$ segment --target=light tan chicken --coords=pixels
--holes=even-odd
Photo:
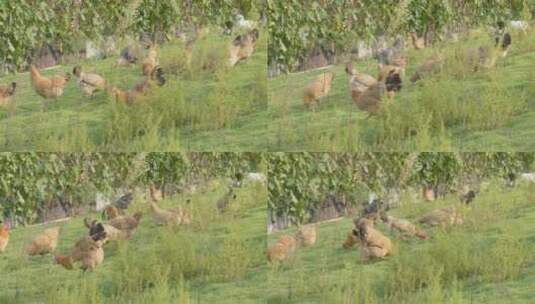
[[[77,84],[82,90],[87,97],[92,97],[95,91],[99,90],[104,91],[107,89],[106,82],[104,78],[97,74],[91,73],[84,73],[81,66],[77,66],[73,68],[73,74],[75,75]]]
[[[0,253],[3,253],[5,250],[8,244],[9,240],[9,225],[4,223],[0,225]]]
[[[441,55],[436,54],[431,57],[427,59],[421,64],[417,67],[415,73],[411,76],[410,81],[414,83],[418,81],[427,76],[437,73],[441,71],[443,66],[443,59]]]
[[[90,220],[89,218],[85,218],[84,221],[85,226],[89,229],[89,234],[90,236],[95,234],[101,232],[102,228],[106,234],[106,238],[105,243],[109,241],[125,240],[125,239],[129,238],[130,234],[130,230],[120,230],[116,228],[111,225],[104,223],[100,223],[95,220]]]
[[[159,66],[158,53],[157,45],[155,44],[149,44],[147,53],[142,62],[142,69],[143,75],[148,76],[150,76],[153,72],[156,67]]]
[[[14,94],[16,89],[17,83],[13,82],[9,85],[0,85],[0,107],[5,107],[9,105],[11,100],[11,98]]]
[[[60,229],[59,227],[50,228],[46,229],[43,233],[36,236],[32,241],[32,242],[25,247],[25,251],[28,255],[32,256],[37,255],[41,255],[53,252],[57,245]]]
[[[150,196],[150,197],[152,200],[157,202],[162,200],[163,198],[163,194],[161,190],[158,190],[154,184],[151,184],[148,189],[148,193]]]
[[[423,215],[418,221],[419,223],[431,226],[461,225],[464,222],[461,214],[457,211],[455,207],[451,206],[445,208],[435,209]]]
[[[349,86],[353,102],[358,102],[361,95],[373,85],[377,84],[377,79],[372,76],[363,73],[359,73],[353,66],[354,65],[350,62],[346,64],[346,70],[345,68],[346,73],[350,76],[349,82]]]
[[[300,227],[296,233],[295,237],[297,240],[299,245],[305,247],[314,245],[316,241],[317,235],[316,226],[312,224],[308,224],[310,225],[305,225]]]
[[[79,262],[81,263],[80,268],[84,270],[93,270],[104,261],[104,253],[103,246],[107,238],[106,233],[101,225],[100,230],[92,235],[85,236],[76,243],[69,255],[54,254],[54,256],[56,263],[61,265],[65,268],[70,270],[74,269],[74,263]]]
[[[175,211],[166,210],[159,207],[157,205],[155,201],[151,200],[149,203],[151,208],[154,222],[158,225],[177,225],[182,224],[182,217],[180,213]]]
[[[413,237],[415,236],[423,240],[428,238],[427,232],[424,230],[417,227],[408,220],[396,218],[392,216],[390,216],[385,213],[381,214],[381,218],[383,221],[390,229],[392,231],[396,230],[403,237]]]
[[[167,210],[158,207],[156,203],[158,199],[156,188],[152,185],[149,187],[149,191],[150,197],[149,202],[151,209],[153,213],[153,218],[156,224],[160,225],[179,224],[177,225],[184,224],[186,225],[191,223],[191,217],[188,212],[181,207],[175,209]]]
[[[255,48],[256,42],[259,36],[259,32],[256,28],[247,33],[239,36],[234,39],[229,48],[229,52],[230,56],[229,61],[229,66],[235,66],[239,62],[248,58],[253,54]]]
[[[318,76],[305,88],[303,98],[304,106],[309,107],[314,103],[319,104],[321,98],[327,96],[330,91],[334,74],[331,72],[327,72]]]
[[[272,262],[279,261],[283,261],[289,258],[290,254],[294,252],[297,246],[297,242],[294,236],[290,235],[282,235],[276,243],[269,247],[267,251],[267,255],[268,261]]]
[[[359,220],[355,228],[355,233],[358,237],[360,242],[360,247],[361,254],[364,260],[381,259],[391,254],[392,252],[392,244],[389,238],[383,235],[380,231],[376,230],[373,226],[373,222],[370,220],[364,218]]]
[[[423,37],[418,37],[418,36],[416,32],[411,32],[410,34],[412,45],[415,48],[413,49],[419,50],[423,49],[426,47],[425,38]]]
[[[67,75],[58,75],[47,77],[42,76],[38,70],[34,65],[30,65],[30,78],[32,86],[37,93],[42,97],[46,99],[55,99],[63,95],[64,88],[71,76]],[[45,109],[47,105],[45,100]]]
[[[125,230],[129,233],[130,233],[138,227],[142,215],[141,211],[133,214],[133,216],[125,215],[119,216],[109,221],[108,224],[119,230]]]

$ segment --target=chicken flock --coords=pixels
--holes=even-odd
[[[29,256],[52,254],[55,262],[69,270],[75,269],[92,270],[104,262],[105,244],[112,242],[129,239],[139,226],[143,215],[140,211],[132,214],[125,214],[133,197],[131,193],[122,197],[115,203],[107,206],[102,213],[102,220],[84,218],[83,222],[88,232],[81,236],[66,253],[61,253],[56,250],[61,234],[60,227],[52,227],[45,229],[24,246],[24,252]],[[158,202],[162,200],[161,192],[152,184],[148,190],[147,200],[151,213],[153,223],[159,226],[177,227],[192,224],[191,214],[185,209],[181,207],[174,209],[164,209],[158,206]],[[10,232],[9,224],[0,222],[0,254],[4,253],[8,247]],[[228,201],[230,192],[233,199],[237,196],[232,189],[218,200],[216,206],[219,210],[219,201]]]
[[[375,200],[362,211],[361,216],[353,220],[353,228],[346,234],[342,247],[348,249],[358,246],[362,260],[367,261],[379,260],[393,254],[393,247],[391,239],[378,229],[376,225],[382,222],[392,236],[396,236],[403,241],[413,238],[426,241],[430,235],[420,226],[435,227],[445,227],[453,225],[462,225],[464,222],[462,208],[468,208],[475,197],[475,192],[470,190],[459,197],[460,201],[460,206],[451,206],[432,210],[418,217],[416,224],[406,219],[397,218],[388,214],[388,208],[384,208],[380,201]],[[314,245],[317,238],[316,224],[308,224],[298,228],[297,232],[293,234],[284,234],[266,250],[267,258],[269,262],[281,262],[289,259],[296,249]]]
[[[345,70],[348,76],[348,86],[352,102],[359,110],[367,112],[369,117],[378,114],[385,105],[394,98],[396,92],[401,90],[406,67],[408,63],[408,58],[403,52],[403,47],[397,46],[397,41],[395,46],[381,51],[376,56],[379,61],[377,77],[360,72],[354,68],[352,61],[347,62]],[[503,31],[495,37],[495,44],[466,50],[463,56],[464,63],[474,71],[485,68],[487,69],[496,66],[498,59],[506,57],[512,45],[512,38],[508,32]],[[303,98],[303,103],[307,109],[312,105],[319,104],[330,92],[334,75],[332,71],[326,71],[313,79],[304,89]],[[447,62],[445,56],[441,54],[434,54],[417,65],[415,72],[409,78],[412,83],[440,72]],[[424,49],[427,45],[426,41],[415,33],[411,31],[410,38],[413,49],[418,50]]]
[[[144,45],[140,42],[129,45],[121,50],[116,66],[128,66],[139,63],[142,76],[131,89],[121,89],[106,81],[104,77],[96,73],[85,71],[78,65],[73,68],[72,75],[68,73],[49,76],[44,76],[34,64],[29,64],[29,72],[32,89],[43,99],[43,109],[47,110],[49,102],[56,100],[64,94],[65,87],[74,75],[77,85],[86,97],[92,98],[96,92],[101,91],[108,93],[116,102],[131,104],[141,95],[146,95],[155,88],[163,86],[166,82],[164,67],[160,66],[159,57],[159,46],[151,42]],[[251,29],[247,33],[239,35],[228,45],[228,66],[232,67],[252,56],[259,36],[258,29]],[[13,103],[12,99],[18,83],[14,82],[9,85],[0,84],[0,106],[5,108]],[[187,57],[190,58],[194,41],[187,44]]]

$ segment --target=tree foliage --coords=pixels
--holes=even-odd
[[[405,189],[411,186],[416,187],[441,185],[450,192],[470,178],[484,179],[496,177],[500,178],[528,170],[535,160],[535,154],[531,153],[332,153],[273,153],[268,156],[268,174],[269,210],[279,216],[289,216],[293,221],[298,223],[307,219],[313,209],[326,200],[327,195],[334,195],[338,197],[345,197],[347,203],[354,205],[372,191],[380,196],[387,194],[392,188]]]
[[[33,223],[41,211],[50,206],[49,202],[58,202],[65,208],[85,206],[94,201],[96,192],[109,193],[119,188],[127,188],[144,187],[153,183],[160,185],[179,185],[200,179],[209,179],[223,177],[233,177],[236,172],[247,172],[261,169],[263,157],[257,153],[102,153],[1,153],[0,161],[0,216],[12,218],[23,223]]]
[[[17,69],[23,66],[25,61],[37,50],[44,46],[49,45],[63,52],[76,52],[85,38],[97,39],[110,35],[122,36],[144,32],[152,34],[160,33],[164,35],[173,31],[175,26],[198,25],[214,25],[221,26],[233,18],[233,12],[241,12],[246,15],[263,9],[263,1],[253,0],[170,0],[166,1],[154,0],[112,0],[92,1],[70,0],[19,0],[15,1],[0,1],[0,44],[4,46],[0,50],[0,62],[9,64]]]
[[[319,47],[327,48],[334,43],[339,51],[348,51],[359,40],[368,41],[376,35],[385,34],[391,36],[404,35],[411,30],[423,34],[429,32],[440,34],[447,28],[469,27],[481,25],[495,24],[496,20],[506,20],[526,16],[532,3],[528,0],[500,0],[478,1],[454,0],[402,0],[398,1],[382,0],[314,0],[310,1],[296,0],[281,1],[275,0],[268,0],[268,10],[270,41],[269,46],[269,64],[278,64],[289,72],[314,48]]]

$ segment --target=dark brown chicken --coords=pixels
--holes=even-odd
[[[127,215],[119,216],[109,221],[108,224],[120,230],[125,230],[129,232],[137,228],[138,225],[142,216],[141,212],[137,212],[132,216]]]
[[[427,76],[440,72],[442,68],[443,64],[443,60],[441,56],[439,55],[434,55],[426,60],[416,68],[416,70],[412,77],[410,79],[411,82],[416,82]]]
[[[11,99],[15,92],[17,84],[16,82],[13,82],[9,85],[0,85],[0,106],[6,106],[10,103]]]
[[[131,90],[126,91],[113,87],[110,90],[114,97],[117,102],[124,102],[122,103],[130,104],[134,102],[136,98],[142,94],[145,94],[153,88],[157,86],[163,86],[166,82],[165,76],[163,71],[161,67],[156,67],[152,72],[150,76],[146,77],[135,85]]]
[[[380,110],[382,105],[382,101],[385,96],[390,98],[393,97],[394,93],[402,89],[402,84],[401,77],[397,69],[392,69],[386,77],[385,82],[379,82],[370,87],[370,88],[361,94],[360,98],[352,102],[361,110],[368,112],[369,114],[368,118],[372,115],[377,114]]]

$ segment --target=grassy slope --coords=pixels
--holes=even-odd
[[[404,290],[398,281],[392,279],[396,273],[406,281],[410,281],[412,271],[417,272],[420,264],[430,267],[429,259],[444,257],[446,261],[456,259],[450,263],[464,260],[460,259],[463,254],[477,256],[479,260],[489,256],[489,251],[464,251],[467,239],[483,244],[491,242],[501,237],[512,239],[508,234],[516,237],[524,246],[525,261],[519,275],[503,280],[483,280],[482,274],[466,276],[459,280],[459,285],[455,288],[440,286],[435,290],[431,287],[418,289],[407,292],[406,297],[390,299],[387,303],[527,303],[535,294],[531,287],[535,281],[535,204],[535,187],[522,186],[512,191],[508,189],[485,190],[475,201],[475,207],[466,214],[467,224],[457,228],[448,229],[443,233],[438,229],[427,229],[431,236],[428,241],[411,240],[407,241],[394,240],[395,254],[384,261],[373,263],[365,263],[360,260],[360,255],[356,249],[345,250],[341,246],[352,225],[351,219],[347,219],[318,225],[318,241],[313,247],[298,249],[294,256],[284,264],[272,267],[269,277],[270,284],[269,303],[381,303],[384,299],[385,288],[394,282],[393,286],[397,290]],[[456,198],[450,197],[446,201],[440,200],[434,203],[406,204],[391,213],[396,216],[414,219],[425,211],[454,202]],[[454,270],[461,275],[465,269],[447,263],[438,268],[444,276]],[[505,261],[512,261],[516,251],[503,248],[497,256],[503,256]],[[280,233],[269,237],[270,244],[276,241]],[[500,265],[501,261],[490,261],[486,258],[488,264]],[[426,280],[425,285],[432,286],[432,280]],[[385,227],[381,224],[378,228],[386,233]],[[294,232],[293,228],[282,233]],[[425,277],[425,270],[419,274]],[[404,268],[398,265],[409,266]]]
[[[439,81],[446,83],[434,93],[441,94],[452,103],[454,98],[464,97],[452,94],[451,88],[470,91],[476,95],[492,86],[491,81],[499,78],[501,91],[515,99],[525,98],[527,102],[520,111],[514,113],[500,125],[493,127],[476,129],[460,122],[448,124],[443,132],[437,132],[435,125],[428,144],[423,145],[413,138],[399,140],[400,136],[394,133],[395,140],[387,144],[382,143],[380,135],[386,129],[374,118],[365,121],[367,114],[352,106],[344,66],[340,65],[329,68],[336,74],[331,92],[316,111],[305,110],[302,103],[302,90],[315,77],[324,71],[319,70],[280,76],[269,81],[270,114],[273,118],[269,136],[272,150],[294,151],[299,150],[323,151],[328,150],[344,151],[351,150],[472,150],[476,151],[489,150],[501,150],[527,151],[535,148],[533,137],[535,126],[535,106],[533,86],[533,62],[535,58],[535,34],[531,32],[524,36],[516,33],[513,37],[514,45],[505,67],[501,61],[497,69],[468,74],[464,77],[443,74]],[[400,105],[394,108],[392,115],[404,110],[404,104],[419,103],[425,110],[426,104],[433,103],[420,96],[422,86],[410,84],[408,78],[418,64],[437,50],[428,49],[423,51],[408,51],[409,63],[402,92],[396,98]],[[436,48],[451,53],[454,48],[464,49],[489,44],[486,34],[473,39],[467,39],[457,43],[452,43],[443,48]],[[401,129],[410,124],[407,120],[413,120],[412,128],[423,120],[417,113],[405,113],[399,122],[390,118],[389,128]],[[356,66],[360,71],[372,75],[376,75],[376,63],[372,61],[360,61]],[[410,105],[405,111],[416,110],[417,107]],[[469,104],[475,101],[468,98],[462,102]],[[433,95],[428,91],[427,96]],[[486,107],[487,103],[480,105]]]
[[[137,146],[134,138],[127,143],[106,142],[106,132],[110,130],[111,113],[118,110],[113,106],[113,101],[106,93],[100,92],[92,99],[86,98],[73,80],[67,85],[63,96],[55,102],[51,102],[47,112],[43,112],[42,98],[35,93],[31,86],[28,73],[0,77],[0,83],[9,83],[15,80],[18,85],[14,100],[16,104],[16,112],[13,116],[8,109],[0,109],[0,146],[2,150],[17,151],[25,150],[40,151],[135,150]],[[258,44],[258,48],[251,58],[232,69],[220,72],[227,81],[226,88],[233,94],[227,101],[232,108],[240,107],[241,112],[232,114],[238,118],[223,126],[215,126],[209,121],[190,123],[180,122],[178,126],[179,133],[163,134],[165,127],[160,129],[156,144],[138,147],[153,150],[176,150],[177,148],[187,150],[232,150],[249,151],[265,149],[266,144],[258,140],[265,128],[261,123],[265,123],[267,100],[250,94],[262,94],[265,90],[266,61],[267,51],[266,45],[267,37],[263,37]],[[168,82],[164,87],[154,94],[154,100],[159,103],[161,99],[175,99],[183,108],[179,113],[186,118],[198,108],[202,115],[218,115],[217,111],[224,111],[208,105],[218,102],[207,103],[209,98],[217,99],[219,93],[217,89],[218,81],[214,75],[216,70],[201,71],[195,66],[188,72],[190,76],[167,74]],[[80,63],[86,71],[99,73],[110,83],[118,87],[126,89],[131,88],[141,77],[141,70],[140,66],[124,67],[115,67],[115,57],[102,60],[85,60]],[[179,43],[172,43],[161,47],[160,61],[165,70],[169,71],[167,63],[179,63],[183,58],[183,46]],[[227,38],[209,36],[215,45],[216,59],[225,49]],[[73,72],[71,64],[42,72],[46,76],[66,72]],[[206,54],[202,46],[195,50],[197,54]],[[129,117],[133,120],[144,119],[139,117]],[[248,104],[247,98],[256,100]],[[121,125],[115,128],[125,128]]]
[[[85,303],[234,303],[238,299],[244,303],[255,303],[263,291],[261,283],[265,281],[265,265],[263,253],[265,246],[265,206],[266,196],[265,187],[259,184],[252,184],[238,190],[238,199],[227,214],[219,215],[214,202],[223,194],[225,186],[213,185],[206,192],[191,195],[192,206],[187,206],[193,214],[193,224],[189,227],[181,227],[174,229],[156,226],[148,214],[143,218],[140,226],[129,241],[119,244],[108,244],[105,248],[105,261],[94,272],[68,271],[52,263],[52,256],[28,257],[21,253],[23,246],[37,233],[49,226],[62,226],[58,248],[59,252],[66,252],[74,242],[87,232],[80,217],[62,223],[13,230],[7,250],[0,258],[0,303],[69,303],[73,301]],[[172,197],[160,203],[165,207],[184,204],[186,197]],[[137,202],[129,209],[136,210],[148,210],[144,202]]]

